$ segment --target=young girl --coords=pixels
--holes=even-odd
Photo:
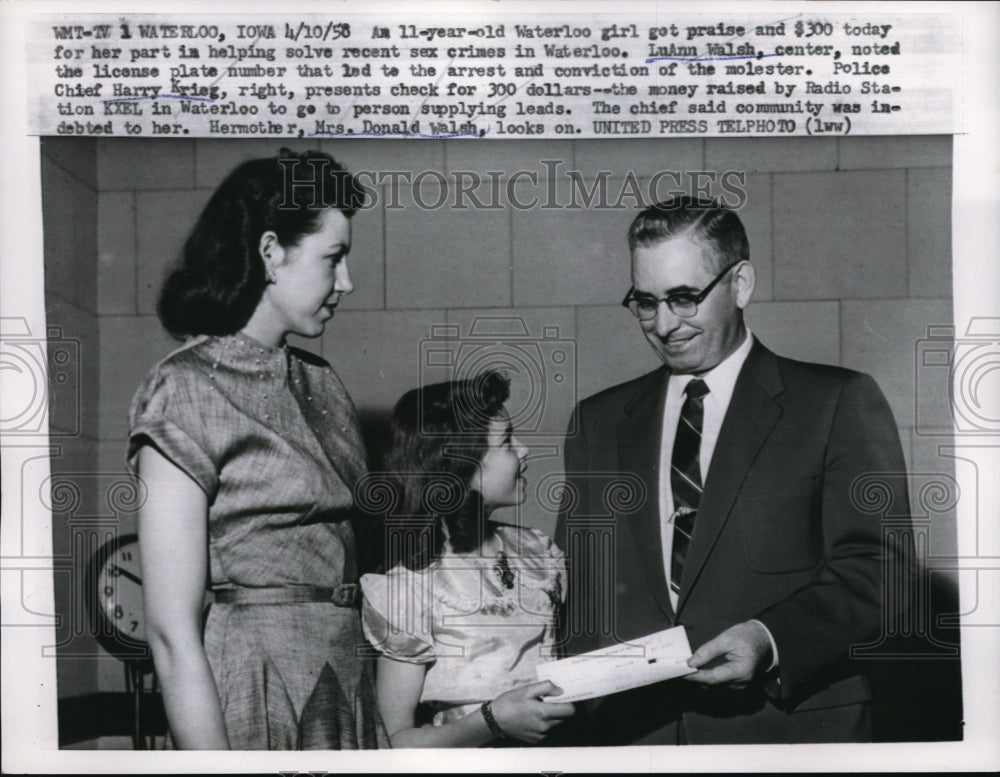
[[[542,532],[495,522],[489,518],[494,509],[524,502],[526,448],[516,439],[504,405],[510,391],[506,377],[490,371],[472,380],[436,384],[408,392],[396,405],[391,425],[391,441],[386,466],[399,498],[388,524],[388,574],[362,576],[364,628],[368,639],[380,653],[377,670],[377,701],[393,747],[446,747],[479,746],[507,738],[532,743],[541,742],[551,728],[574,713],[574,705],[542,700],[562,692],[549,681],[537,682],[535,666],[552,657],[555,612],[564,595],[564,556]],[[420,711],[432,712],[431,725],[421,725]]]

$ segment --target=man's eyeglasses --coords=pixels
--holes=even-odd
[[[706,287],[696,294],[682,292],[661,298],[643,294],[636,295],[633,285],[622,301],[622,305],[626,307],[641,321],[648,321],[656,317],[660,303],[665,302],[673,314],[686,319],[697,314],[698,306],[731,269],[738,265],[741,261],[737,261],[727,267],[712,280]]]

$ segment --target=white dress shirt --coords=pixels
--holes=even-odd
[[[735,388],[735,384],[753,344],[753,335],[748,329],[745,339],[735,351],[710,370],[698,376],[687,374],[670,376],[667,386],[661,441],[659,469],[660,521],[662,550],[665,576],[667,581],[671,580],[672,550],[674,530],[672,518],[674,507],[670,477],[674,442],[687,384],[696,377],[702,378],[710,392],[704,396],[702,434],[699,459],[702,483],[706,482],[718,437]],[[772,668],[777,665],[777,647],[768,629],[761,623],[770,638],[773,654]],[[676,609],[679,596],[668,585],[671,604]]]
[[[752,346],[753,337],[749,330],[741,345],[720,363],[702,375],[671,375],[668,382],[661,437],[659,476],[661,535],[666,580],[671,580],[671,560],[674,504],[671,486],[671,468],[674,442],[687,384],[696,377],[702,378],[710,391],[703,398],[703,413],[702,434],[699,459],[702,484],[706,481],[718,436],[734,390],[736,381]],[[678,596],[671,590],[671,603],[676,609]]]

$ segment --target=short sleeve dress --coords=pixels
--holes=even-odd
[[[427,665],[421,699],[434,712],[433,725],[442,725],[461,718],[482,704],[513,688],[539,681],[534,669],[539,663],[555,659],[555,615],[564,596],[565,563],[563,554],[542,531],[498,523],[495,532],[476,554],[456,554],[447,546],[442,556],[426,569],[415,571],[398,565],[384,575],[364,575],[361,579],[364,598],[362,609],[364,630],[373,647],[390,659]]]
[[[183,470],[204,490],[208,500],[210,586],[215,590],[308,586],[333,587],[356,581],[354,534],[349,518],[353,507],[352,486],[365,473],[364,452],[354,407],[341,382],[325,361],[293,348],[268,348],[241,334],[223,337],[199,336],[156,365],[139,388],[130,407],[129,465],[135,470],[139,448],[149,443]],[[205,624],[204,644],[220,696],[229,741],[234,749],[349,749],[385,747],[389,744],[375,704],[372,661],[361,658],[364,641],[358,609],[327,602],[280,603],[276,604],[211,604]]]

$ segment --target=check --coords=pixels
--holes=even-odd
[[[550,680],[563,690],[562,695],[542,697],[549,702],[570,702],[602,696],[697,672],[685,663],[692,654],[684,627],[678,626],[630,641],[565,659],[539,664],[536,669],[539,680]]]

